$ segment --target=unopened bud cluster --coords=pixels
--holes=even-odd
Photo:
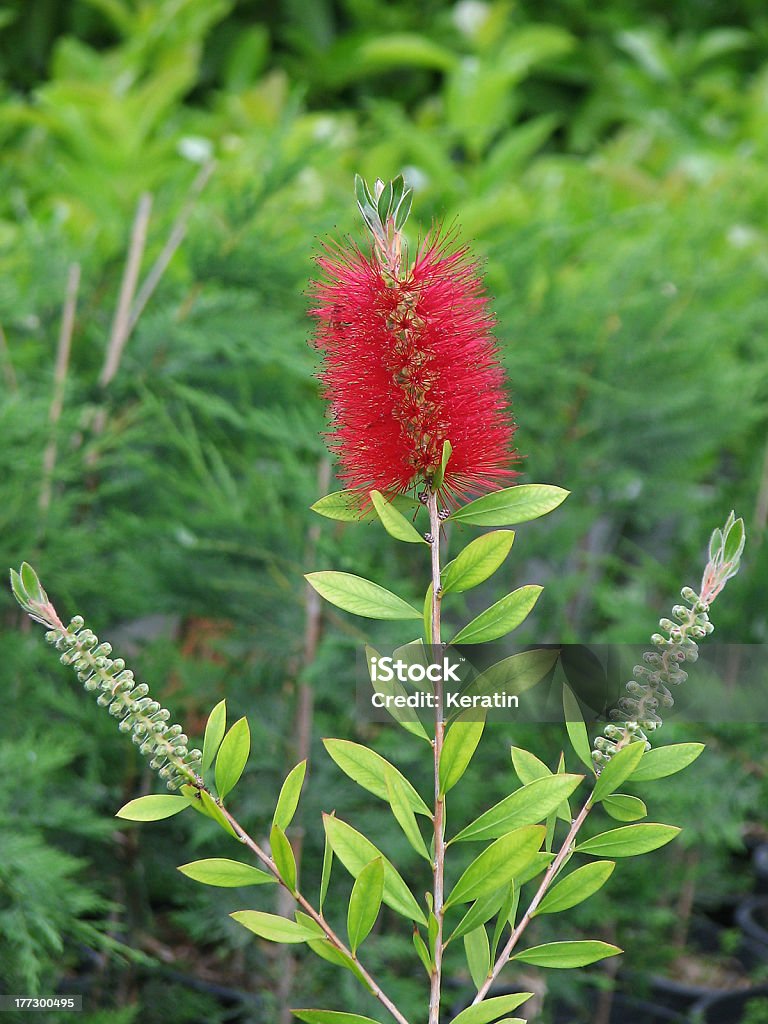
[[[97,693],[97,704],[108,709],[109,713],[118,720],[120,732],[130,734],[140,753],[150,758],[150,767],[158,772],[171,791],[184,784],[197,784],[202,755],[198,749],[188,750],[188,738],[179,724],[169,724],[170,711],[151,698],[147,684],[137,684],[132,671],[126,668],[123,659],[111,659],[112,649],[110,643],[100,643],[98,637],[85,626],[82,617],[76,615],[66,629],[53,629],[46,634],[46,640],[61,652],[61,662],[72,667],[87,691]]]
[[[612,720],[595,741],[592,758],[598,772],[604,768],[619,749],[632,742],[642,742],[650,749],[647,733],[654,731],[662,725],[661,711],[669,709],[675,704],[669,686],[678,686],[688,678],[681,666],[684,662],[693,663],[698,659],[698,648],[695,641],[713,632],[714,628],[708,617],[708,606],[689,586],[680,591],[685,604],[676,605],[672,611],[673,621],[663,617],[658,624],[663,632],[653,634],[651,641],[655,649],[642,655],[644,664],[634,666],[633,679],[625,685],[626,693],[608,715]]]

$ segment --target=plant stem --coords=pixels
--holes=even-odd
[[[482,1001],[504,966],[508,961],[513,950],[564,862],[571,853],[575,839],[592,806],[591,796],[585,804],[579,814],[573,821],[570,829],[556,857],[549,866],[537,891],[519,923],[515,928],[487,978],[478,991],[473,1001],[473,1005]]]
[[[438,924],[434,950],[434,962],[431,977],[428,1024],[439,1024],[442,970],[445,839],[445,801],[440,792],[439,767],[445,728],[443,702],[444,698],[442,676],[438,671],[435,686],[435,734],[433,743],[434,761],[434,853],[433,876],[433,912]],[[430,521],[432,584],[431,636],[433,651],[437,650],[438,659],[442,652],[441,632],[440,535],[441,527],[437,503],[437,493],[429,491],[427,504]]]
[[[217,805],[225,819],[229,822],[238,837],[254,854],[283,887],[289,891],[294,899],[301,907],[323,930],[327,938],[335,948],[353,960],[360,974],[373,995],[388,1011],[399,1024],[409,1024],[408,1020],[391,1000],[386,995],[357,958],[336,934],[324,918],[323,914],[317,911],[300,892],[291,890],[283,880],[273,860],[249,835],[225,807],[217,800]],[[198,785],[198,789],[206,788]]]

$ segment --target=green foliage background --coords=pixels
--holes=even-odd
[[[308,511],[325,472],[324,417],[308,335],[306,288],[323,235],[362,237],[352,199],[351,178],[404,175],[416,191],[412,243],[435,221],[459,225],[483,262],[512,391],[525,479],[555,483],[574,492],[562,512],[519,531],[511,574],[547,587],[521,640],[643,641],[684,582],[696,586],[706,538],[732,507],[746,519],[746,562],[713,615],[720,640],[761,643],[768,637],[766,518],[768,514],[768,233],[768,21],[761,3],[503,3],[197,0],[13,0],[0,8],[0,380],[0,566],[31,560],[63,614],[82,611],[199,735],[207,710],[222,697],[250,718],[256,752],[239,793],[239,817],[256,832],[267,825],[279,781],[293,763],[297,688],[310,683],[316,700],[311,783],[303,807],[305,880],[319,877],[319,810],[339,807],[413,869],[411,851],[340,778],[319,747],[320,735],[362,736],[352,708],[354,650],[363,636],[350,618],[328,610],[317,658],[304,663],[305,571],[333,566],[419,591],[427,573],[374,526],[314,528]],[[111,819],[117,805],[155,784],[131,750],[24,627],[8,591],[0,594],[2,694],[0,820],[0,989],[10,993],[84,989],[91,1023],[110,1007],[126,1022],[225,1020],[221,987],[249,992],[240,1020],[279,1020],[281,961],[226,918],[252,895],[201,890],[174,872],[181,846],[195,856],[221,854],[221,838],[200,822],[125,829]],[[625,947],[634,965],[663,970],[674,897],[689,878],[704,903],[749,883],[732,869],[746,826],[765,829],[765,769],[760,728],[717,729],[695,783],[669,784],[663,814],[687,826],[663,880],[641,859],[608,902],[575,920]],[[145,191],[153,197],[142,279],[182,216],[187,234],[137,322],[109,388],[99,385],[136,205]],[[68,267],[80,263],[82,279],[49,509],[40,510],[56,347]],[[493,801],[511,789],[507,746],[527,742],[556,756],[560,738],[501,727],[455,799],[456,812]],[[372,971],[390,960],[390,988],[408,1007],[422,994],[408,939],[383,930],[370,939]],[[295,1002],[362,1005],[345,980],[307,960],[295,980]],[[390,729],[362,734],[405,769],[418,753]],[[451,965],[459,997],[467,972],[458,957]],[[213,173],[198,195],[195,179],[210,162]]]

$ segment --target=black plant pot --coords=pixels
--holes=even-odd
[[[744,937],[744,943],[750,955],[749,967],[754,968],[768,964],[768,896],[759,896],[746,899],[738,907],[735,915],[736,921]]]
[[[759,986],[727,994],[716,996],[703,1000],[695,1005],[692,1010],[692,1019],[702,1020],[702,1024],[738,1024],[745,1019],[748,1012],[754,1013],[759,1000],[765,1001],[766,1019],[768,1019],[768,986]]]

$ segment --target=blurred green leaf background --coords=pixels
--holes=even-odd
[[[749,538],[742,570],[713,611],[717,639],[746,644],[768,640],[768,341],[768,15],[762,3],[521,2],[365,0],[5,0],[0,18],[0,566],[32,561],[62,615],[83,613],[199,738],[208,710],[225,695],[234,717],[249,715],[255,750],[238,793],[238,817],[259,836],[267,829],[279,783],[295,761],[312,697],[310,783],[300,814],[304,880],[316,890],[322,857],[320,810],[337,809],[378,841],[406,872],[423,868],[384,813],[349,788],[321,749],[321,735],[368,741],[426,783],[421,747],[386,727],[359,725],[353,712],[354,655],[364,635],[350,617],[328,609],[319,623],[301,573],[331,567],[419,591],[428,571],[373,524],[348,527],[313,520],[308,505],[334,485],[324,445],[325,417],[309,335],[307,286],[324,237],[364,239],[353,200],[353,175],[405,178],[415,191],[412,245],[435,223],[454,224],[482,261],[510,383],[524,480],[554,483],[574,492],[562,511],[520,530],[508,570],[482,591],[488,604],[513,582],[546,585],[521,641],[644,641],[685,583],[696,587],[708,535],[733,507],[745,518]],[[228,855],[213,825],[181,819],[135,829],[112,819],[118,805],[156,786],[130,745],[71,682],[4,590],[0,594],[0,766],[0,988],[6,992],[82,991],[89,1024],[99,1021],[283,1021],[285,1005],[366,1006],[352,979],[308,958],[294,964],[239,930],[226,914],[248,904],[274,911],[274,894],[200,889],[174,871],[180,857]],[[707,728],[707,753],[684,780],[654,790],[649,810],[687,828],[660,871],[645,858],[612,878],[610,893],[573,912],[573,924],[624,947],[631,967],[662,973],[685,945],[683,893],[703,912],[750,886],[744,840],[768,837],[763,726]],[[460,818],[511,791],[510,742],[558,757],[560,735],[509,725],[491,730],[451,806]],[[368,962],[410,1012],[425,988],[407,935],[385,918],[368,942]],[[550,974],[542,1021],[559,997],[584,1017],[609,976],[597,969],[563,992]],[[81,267],[70,353],[61,359],[62,319],[70,267]],[[468,992],[469,975],[459,955],[448,962],[456,1001]],[[335,879],[338,914],[346,913],[345,882]],[[307,641],[308,624],[322,627],[319,645]],[[373,625],[370,637],[407,640]]]

